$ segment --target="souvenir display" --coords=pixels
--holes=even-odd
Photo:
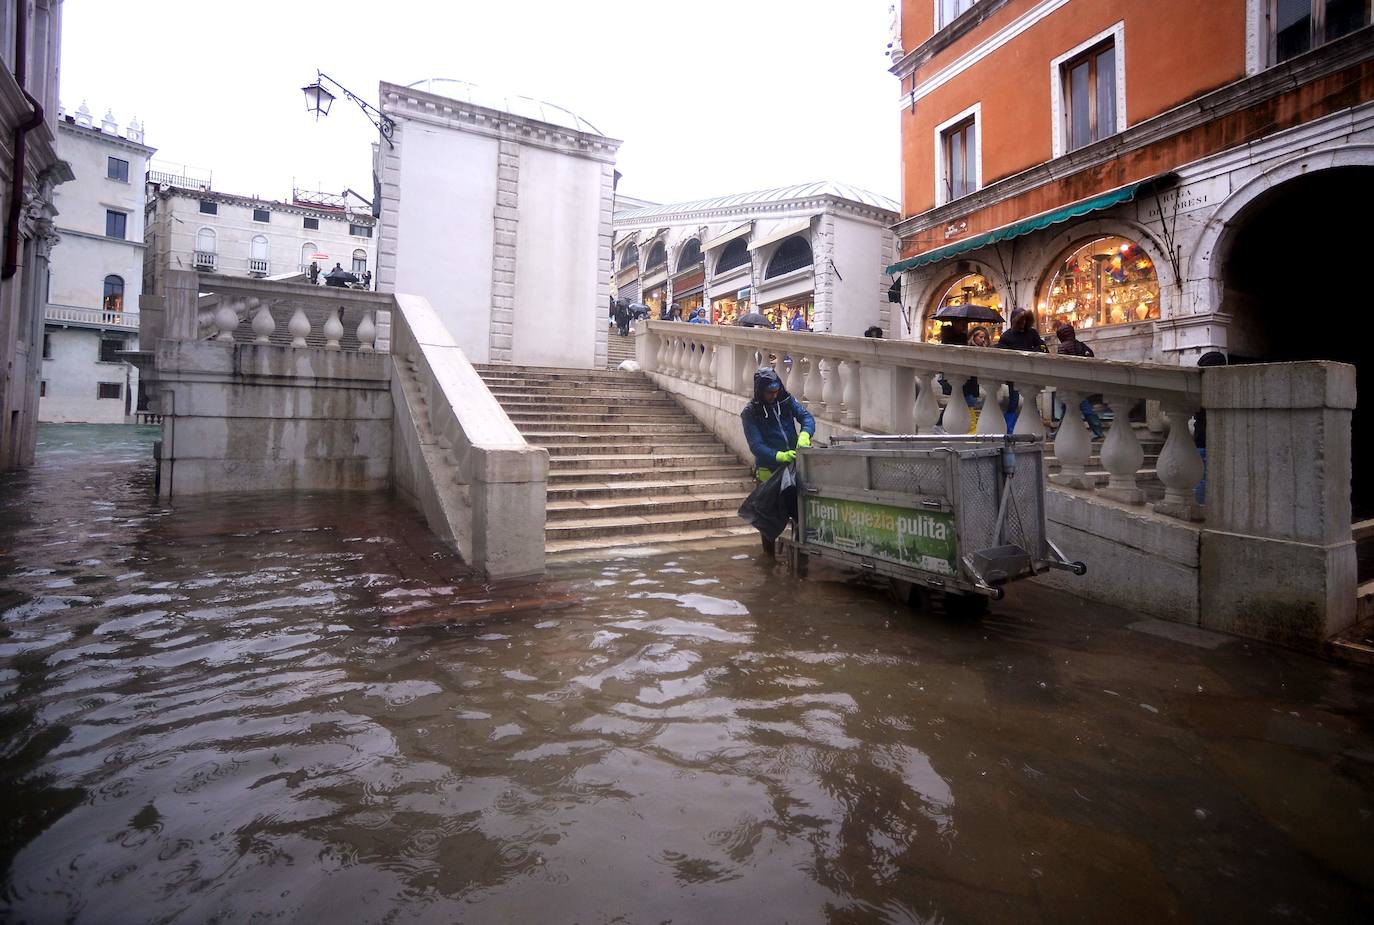
[[[1159,315],[1159,290],[1154,264],[1138,245],[1122,237],[1104,237],[1075,248],[1052,275],[1038,303],[1038,321],[1041,331],[1047,335],[1064,323],[1072,324],[1078,330],[1157,319]]]

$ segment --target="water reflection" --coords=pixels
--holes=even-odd
[[[115,428],[45,428],[39,466],[0,487],[0,729],[4,730],[3,899],[9,918],[42,921],[309,919],[459,921],[872,921],[1226,918],[1348,919],[1374,896],[1367,847],[1374,823],[1371,685],[1365,675],[1232,640],[1207,649],[1131,629],[1136,619],[1028,587],[980,623],[914,617],[876,594],[829,579],[795,583],[747,558],[705,554],[560,567],[546,582],[518,589],[482,587],[408,512],[382,496],[233,497],[161,507],[152,490],[148,433]]]

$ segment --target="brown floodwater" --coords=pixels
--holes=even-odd
[[[486,589],[428,534],[415,514],[385,495],[232,496],[162,505],[153,492],[149,428],[43,427],[37,468],[0,481],[0,918],[34,922],[582,922],[1337,921],[1368,920],[1374,894],[1374,686],[1369,672],[1139,617],[1024,583],[978,622],[913,612],[833,572],[797,582],[749,549],[565,564],[536,586]]]

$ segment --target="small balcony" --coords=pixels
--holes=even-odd
[[[85,328],[104,328],[136,331],[139,327],[139,316],[137,312],[129,312],[122,309],[96,309],[62,305],[48,304],[45,309],[45,321]]]
[[[198,270],[214,270],[216,267],[216,254],[213,252],[209,252],[197,250],[194,254],[194,267]]]
[[[268,275],[269,267],[269,261],[265,259],[250,258],[248,262],[249,266],[249,274],[260,278]]]

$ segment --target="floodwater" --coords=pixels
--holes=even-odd
[[[537,587],[485,590],[406,511],[384,496],[229,497],[163,507],[153,494],[149,429],[44,427],[37,468],[0,483],[0,919],[19,922],[245,922],[250,921],[607,923],[1276,920],[1307,922],[1368,920],[1374,895],[1374,688],[1371,673],[1145,619],[1024,584],[979,622],[915,613],[833,575],[799,582],[738,551],[564,565]]]

